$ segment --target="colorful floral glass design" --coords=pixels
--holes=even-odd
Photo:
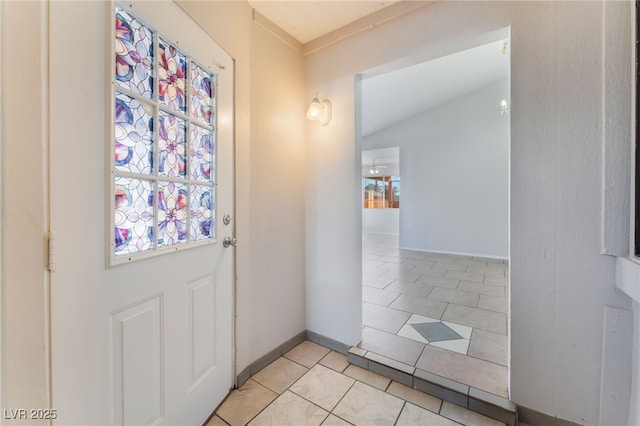
[[[187,196],[186,184],[182,184],[173,182],[159,182],[158,193],[157,218],[158,222],[158,246],[169,246],[186,242],[187,232]]]
[[[139,19],[125,6],[115,9],[115,52],[113,123],[114,139],[112,168],[114,195],[114,252],[119,257],[215,238],[215,142],[216,75],[199,65]]]
[[[186,176],[186,124],[184,120],[174,115],[161,111],[159,115],[158,131],[159,173],[169,177],[180,177],[182,178]]]
[[[174,110],[186,113],[186,96],[185,92],[186,86],[186,57],[179,52],[175,47],[160,38],[159,49],[159,64],[158,73],[159,85],[158,90],[160,103],[165,105]]]
[[[115,222],[115,254],[127,254],[153,249],[153,187],[151,181],[118,177],[115,180],[115,209],[114,214]]]
[[[190,236],[192,240],[199,240],[212,237],[213,233],[212,225],[213,221],[213,202],[214,204],[213,192],[214,188],[210,186],[193,185],[191,188],[191,207],[190,216],[191,234]]]
[[[115,18],[115,81],[121,86],[147,98],[152,98],[153,82],[153,32],[138,20],[124,10],[117,8]]]
[[[191,62],[191,115],[193,119],[205,122],[210,125],[213,121],[213,101],[215,94],[215,75],[208,73],[201,67]]]
[[[115,167],[119,170],[137,173],[150,174],[153,170],[153,113],[151,107],[123,94],[117,94],[115,99],[114,154]]]
[[[212,167],[215,151],[213,137],[213,132],[209,130],[196,125],[191,126],[191,142],[190,157],[191,167],[191,178],[195,180],[204,181],[211,181],[212,175]]]

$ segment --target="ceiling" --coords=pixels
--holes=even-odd
[[[369,0],[336,1],[328,0],[308,0],[286,1],[260,0],[249,0],[249,4],[260,13],[303,44],[316,39],[350,23],[395,3],[400,0],[373,1]]]
[[[491,83],[507,77],[509,72],[509,57],[501,52],[502,42],[497,41],[460,52],[362,80],[362,135],[366,136],[379,131],[398,122],[415,116],[437,105]]]

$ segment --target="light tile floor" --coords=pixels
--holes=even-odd
[[[505,425],[494,420],[400,384],[382,376],[349,364],[345,356],[311,342],[305,341],[257,373],[240,388],[232,392],[206,426],[229,425],[368,425],[429,425],[452,426],[458,425],[491,426]]]
[[[431,253],[398,249],[398,236],[363,234],[363,339],[359,347],[386,357],[507,398],[508,339],[507,335],[509,282],[507,261],[476,257]],[[426,324],[440,322],[455,331],[461,337],[452,340],[430,341],[418,332]]]

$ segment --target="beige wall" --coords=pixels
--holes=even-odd
[[[305,122],[304,75],[302,54],[253,21],[251,8],[244,2],[179,2],[179,5],[236,60],[236,143],[237,191],[236,222],[239,245],[237,249],[237,317],[236,326],[237,370],[241,370],[272,349],[305,329],[304,308],[304,206],[303,182],[305,150],[304,130]]]
[[[242,321],[243,327],[237,331],[250,333],[250,345],[242,350],[251,349],[251,356],[255,359],[305,329],[304,272],[305,207],[304,202],[304,170],[306,150],[305,125],[306,100],[304,96],[304,79],[303,58],[300,50],[285,44],[259,24],[254,23],[252,27],[251,56],[251,177],[251,272],[250,321]]]

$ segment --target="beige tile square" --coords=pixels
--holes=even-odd
[[[286,391],[248,424],[252,426],[290,425],[294,426],[301,425],[319,425],[325,420],[329,413],[321,408],[288,391]]]
[[[227,423],[222,420],[221,418],[216,415],[215,415],[207,422],[206,426],[227,426]]]
[[[362,286],[362,301],[383,306],[387,306],[401,294],[398,292],[390,291],[366,286]]]
[[[476,293],[483,294],[496,297],[505,297],[505,290],[503,286],[498,286],[485,283],[485,284],[475,282],[465,281],[461,281],[457,289],[460,291],[466,291]]]
[[[330,414],[325,420],[322,424],[322,426],[351,426],[351,424],[344,420],[332,414]]]
[[[442,404],[442,400],[431,395],[427,394],[394,381],[388,386],[387,393],[391,394],[414,404],[420,407],[436,413],[439,412]]]
[[[468,267],[467,272],[477,273],[482,274],[486,276],[486,278],[490,277],[501,278],[505,277],[505,269],[501,267],[507,266],[499,263],[500,267],[493,266],[485,267]]]
[[[507,387],[507,367],[464,355],[434,346],[428,345],[423,352],[415,367],[430,372],[493,394],[508,398]]]
[[[315,365],[311,370],[290,387],[290,391],[310,401],[326,410],[331,411],[340,400],[355,382],[355,380],[321,365]]]
[[[507,333],[507,318],[506,314],[453,304],[449,304],[442,317],[442,320],[464,325],[506,335]]]
[[[283,357],[280,357],[252,377],[257,382],[279,394],[283,393],[287,388],[308,371],[306,368],[298,364]]]
[[[439,268],[435,268],[423,267],[416,266],[412,271],[418,273],[422,273],[422,277],[419,279],[432,278],[436,278],[443,277],[447,273],[446,269]]]
[[[394,281],[393,279],[389,278],[382,278],[375,276],[371,276],[363,275],[362,282],[363,285],[366,286],[382,289],[386,287]]]
[[[463,425],[484,426],[505,426],[505,424],[467,409],[458,406],[447,401],[444,401],[440,415],[448,418]]]
[[[401,295],[388,307],[407,312],[414,313],[434,318],[440,319],[448,303],[435,300],[421,298],[405,295]]]
[[[458,424],[448,419],[410,403],[406,403],[402,411],[396,424],[398,426],[413,426],[418,425],[441,426],[459,426]]]
[[[423,284],[431,286],[455,289],[459,286],[460,280],[456,279],[438,277],[428,276],[425,274],[415,283],[419,284]]]
[[[509,284],[508,272],[505,272],[505,277],[490,276],[486,276],[484,283],[485,284],[489,285],[502,286],[508,286]]]
[[[420,282],[414,283],[402,281],[394,281],[384,290],[386,290],[413,296],[420,297],[426,297],[433,288],[434,287]]]
[[[456,263],[462,264],[466,265],[470,267],[478,267],[482,268],[487,266],[487,262],[488,261],[477,258],[470,258],[465,256],[461,257],[459,256],[453,261]]]
[[[362,317],[363,325],[394,334],[398,331],[411,315],[410,313],[399,310],[373,304],[369,303],[364,303],[362,307]],[[403,298],[407,296],[399,296]]]
[[[483,294],[479,297],[478,308],[492,311],[504,313],[508,313],[509,307],[509,300],[505,297],[498,297],[490,296]]]
[[[433,289],[429,294],[427,298],[451,303],[473,307],[477,307],[480,295],[478,293],[474,293],[438,287]]]
[[[357,380],[379,389],[385,390],[391,381],[390,379],[370,371],[362,368],[355,365],[351,365],[342,373]]]
[[[483,283],[485,278],[483,274],[468,272],[456,271],[448,271],[444,277],[447,278],[462,280],[473,282]]]
[[[468,355],[508,367],[508,337],[505,335],[494,333],[479,329],[474,329],[467,353]]]
[[[244,426],[276,398],[277,394],[250,378],[242,387],[233,391],[216,412],[219,417],[231,426]]]
[[[383,265],[381,265],[379,269],[384,269],[388,270],[383,272],[391,271],[398,272],[396,271],[401,271],[406,272],[411,270],[416,266],[415,262],[407,260],[404,261],[406,262],[400,263],[387,263]]]
[[[387,278],[391,278],[395,280],[400,280],[410,282],[414,282],[423,275],[421,271],[414,272],[414,269],[412,269],[408,271],[398,270],[390,270],[380,275],[380,277]]]
[[[362,335],[362,340],[360,344],[361,348],[398,361],[408,365],[414,366],[425,345],[425,344],[408,338],[388,333],[368,327],[364,327]]]
[[[454,263],[453,260],[449,261],[450,260],[442,260],[437,262],[434,266],[434,268],[441,269],[445,269],[448,271],[458,271],[465,272],[467,269],[467,265],[458,263]]]
[[[329,349],[309,341],[304,341],[284,355],[285,357],[302,365],[308,368],[312,367],[330,351]]]
[[[349,364],[346,356],[334,351],[331,351],[318,363],[341,373],[346,368],[347,368]]]
[[[404,401],[392,395],[386,393],[360,382],[356,382],[333,411],[334,414],[356,425],[370,426],[371,425],[381,426],[388,425],[394,425],[403,407]]]

